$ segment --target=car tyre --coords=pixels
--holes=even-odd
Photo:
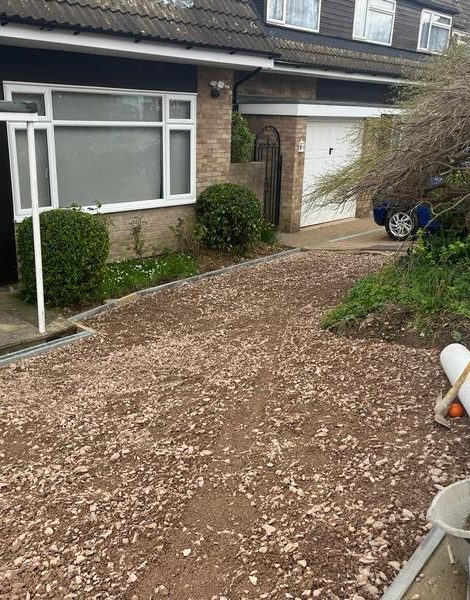
[[[417,216],[415,210],[408,211],[396,208],[388,212],[385,221],[385,228],[388,235],[393,241],[405,241],[415,236],[419,228]]]

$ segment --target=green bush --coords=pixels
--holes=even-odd
[[[341,304],[327,312],[322,321],[323,328],[340,330],[352,323],[360,321],[375,312],[386,312],[391,306],[406,310],[414,324],[426,324],[430,329],[437,317],[470,319],[470,240],[469,236],[449,238],[448,232],[444,231],[440,234],[420,236],[418,242],[406,256],[392,262],[376,273],[367,276],[358,281],[346,295]]]
[[[263,221],[261,225],[260,234],[260,241],[265,244],[272,246],[276,246],[279,245],[279,236],[277,228],[273,225],[265,221]]]
[[[40,214],[45,303],[50,306],[66,306],[80,303],[87,300],[100,298],[103,273],[109,253],[109,238],[106,224],[99,216],[88,214],[76,209],[56,209]],[[27,217],[18,227],[18,246],[22,291],[25,300],[32,303],[36,302],[36,290],[32,219]]]
[[[235,184],[225,183],[212,185],[202,192],[196,203],[196,217],[201,229],[201,241],[206,247],[214,249],[242,251],[259,241],[262,220],[260,202],[254,193],[245,187]]]
[[[253,161],[253,151],[255,135],[250,130],[246,119],[238,113],[232,113],[232,130],[231,153],[231,160],[235,163],[243,163]]]

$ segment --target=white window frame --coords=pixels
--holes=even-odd
[[[268,13],[268,6],[269,0],[266,4],[266,22],[278,26],[298,30],[311,32],[318,33],[320,29],[321,18],[322,0],[318,0],[318,23],[316,28],[304,27],[290,24],[286,22],[286,18],[287,0],[283,0],[283,18],[284,19],[280,20],[269,18]]]
[[[392,46],[394,34],[396,11],[396,0],[388,0],[394,4],[393,13],[388,11],[377,9],[379,8],[371,8],[371,3],[374,0],[366,0],[367,2],[365,17],[364,30],[365,34],[363,36],[355,34],[356,25],[360,17],[358,9],[359,4],[358,0],[355,3],[355,8],[353,30],[353,39],[359,40],[365,42],[385,46]],[[392,15],[392,22],[390,40],[389,42],[383,42],[369,39],[366,34],[368,27],[368,21],[370,12],[376,12],[388,15]]]
[[[437,27],[442,29],[446,29],[449,33],[447,48],[443,52],[447,50],[451,39],[453,22],[453,17],[450,15],[432,10],[427,9],[423,9],[421,13],[421,17],[420,24],[418,42],[417,49],[419,52],[423,52],[431,54],[441,54],[441,51],[430,50],[429,47],[430,40],[432,27]],[[430,20],[429,31],[427,41],[427,47],[422,47],[420,44],[422,35],[422,31],[424,26],[424,18],[426,14],[430,15]],[[438,24],[433,24],[433,17],[442,17],[450,20],[450,25]]]
[[[196,201],[196,120],[197,93],[180,93],[114,88],[92,87],[19,82],[4,82],[4,96],[6,100],[11,100],[14,93],[44,93],[46,114],[33,124],[36,130],[46,130],[47,135],[51,207],[40,207],[41,212],[60,207],[58,184],[54,128],[58,126],[65,127],[136,127],[162,129],[162,161],[163,198],[133,201],[110,204],[81,206],[81,208],[89,212],[111,213],[192,204]],[[124,121],[102,121],[56,120],[53,117],[52,93],[58,91],[78,92],[94,94],[141,95],[162,98],[162,120],[158,122]],[[173,129],[190,131],[191,141],[191,168],[190,177],[191,189],[188,194],[170,195],[170,165],[169,132]],[[15,221],[18,222],[31,215],[31,210],[21,207],[19,176],[16,140],[16,130],[26,130],[26,123],[7,123],[7,128]],[[170,99],[190,101],[190,119],[169,119]]]

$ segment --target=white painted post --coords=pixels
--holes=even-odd
[[[39,215],[39,206],[37,172],[37,168],[35,138],[34,123],[28,121],[27,126],[28,154],[30,181],[30,188],[32,216],[35,263],[38,322],[39,333],[46,333],[44,298],[42,257],[40,224]]]

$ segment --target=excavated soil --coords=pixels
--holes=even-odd
[[[338,337],[319,328],[319,318],[357,278],[381,266],[383,257],[322,252],[304,253],[148,297],[112,311],[87,323],[98,332],[92,339],[0,370],[0,598],[117,599],[231,600],[312,598],[350,600],[378,598],[429,528],[424,514],[438,488],[465,476],[470,468],[470,432],[466,419],[454,423],[451,431],[438,429],[432,420],[432,405],[438,392],[446,388],[435,351],[379,341]]]

